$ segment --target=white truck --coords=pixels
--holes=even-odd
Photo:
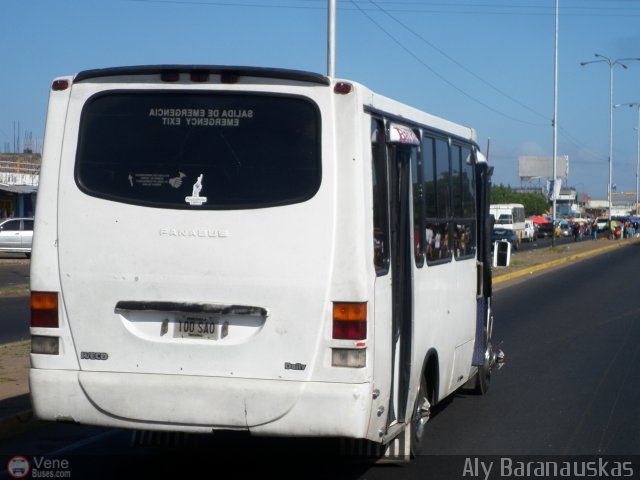
[[[490,204],[490,215],[493,215],[494,219],[494,227],[500,227],[514,230],[518,238],[518,242],[525,240],[524,235],[525,212],[523,204]]]

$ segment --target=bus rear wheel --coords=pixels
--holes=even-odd
[[[486,348],[484,354],[484,360],[482,365],[478,367],[474,389],[475,394],[483,395],[488,392],[490,384],[493,359],[492,360],[493,352],[491,342],[487,342]]]
[[[410,447],[412,456],[419,455],[422,451],[424,443],[425,426],[429,419],[431,411],[431,404],[427,396],[428,392],[426,383],[426,379],[422,376],[418,393],[416,399],[411,421],[411,443]]]
[[[493,348],[491,341],[492,335],[493,318],[490,307],[489,308],[486,324],[484,328],[485,347],[482,365],[478,366],[474,384],[469,383],[468,387],[473,389],[474,394],[483,395],[487,393],[489,389],[491,377],[491,372],[496,360],[496,353]]]

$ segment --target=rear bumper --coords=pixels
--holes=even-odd
[[[372,402],[372,384],[351,384],[244,379],[169,375],[92,372],[64,370],[48,370],[31,368],[29,378],[33,406],[36,417],[43,420],[63,421],[119,428],[207,433],[216,430],[247,430],[254,434],[261,435],[366,438]]]

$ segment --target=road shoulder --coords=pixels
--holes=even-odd
[[[513,255],[509,267],[493,267],[493,284],[498,287],[512,280],[521,279],[543,271],[572,263],[576,261],[618,248],[634,244],[640,244],[640,238],[636,237],[627,239],[615,240],[602,239],[594,240],[584,240],[576,242],[563,244],[557,246],[531,250]]]
[[[33,417],[28,385],[28,377],[30,365],[30,359],[29,355],[31,342],[28,340],[1,345],[0,346],[0,440],[30,430],[38,423]]]

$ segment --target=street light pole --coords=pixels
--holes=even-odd
[[[630,102],[628,103],[616,104],[615,107],[628,106],[632,108],[636,106],[638,114],[637,127],[633,129],[637,131],[637,154],[636,177],[636,195],[635,210],[635,214],[638,215],[640,183],[640,102]]]
[[[554,227],[554,232],[551,237],[552,248],[555,246],[555,229],[557,210],[556,190],[557,174],[557,145],[558,103],[558,37],[559,15],[559,0],[555,0],[555,16],[554,65],[554,81],[553,106],[554,110],[553,117],[553,177],[552,208],[552,220]]]
[[[582,62],[579,64],[583,66],[594,63],[604,63],[608,64],[610,70],[609,89],[609,155],[608,159],[609,165],[608,198],[608,213],[609,227],[611,223],[612,199],[612,168],[613,146],[613,72],[615,66],[619,65],[625,69],[628,69],[627,65],[621,62],[628,61],[640,61],[640,58],[622,58],[613,60],[608,57],[596,53],[594,56],[598,59],[590,61]]]
[[[327,53],[327,76],[331,77],[335,77],[336,59],[335,61],[336,43],[336,0],[328,0],[327,37],[328,44]]]

